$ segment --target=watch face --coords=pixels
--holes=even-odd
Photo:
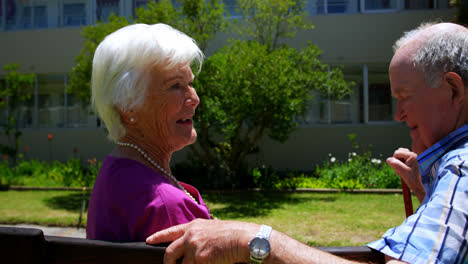
[[[250,255],[258,259],[262,259],[266,258],[269,254],[271,249],[270,248],[270,244],[268,240],[264,238],[259,237],[255,237],[249,244]]]

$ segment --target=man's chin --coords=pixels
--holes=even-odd
[[[421,145],[422,144],[412,144],[412,152],[413,152],[419,155],[420,154],[424,152],[427,148],[426,147]]]

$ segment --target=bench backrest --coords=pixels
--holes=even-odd
[[[142,263],[146,264],[153,263],[157,264],[162,263],[165,250],[165,245],[154,246],[148,245],[143,242],[121,243],[67,237],[49,236],[44,236],[42,230],[30,228],[6,227],[0,227],[0,263],[98,263]],[[384,263],[384,258],[382,254],[367,247],[324,247],[319,249],[351,260],[355,260],[370,263]]]

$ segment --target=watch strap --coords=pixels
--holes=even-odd
[[[259,259],[255,258],[252,256],[250,256],[250,264],[261,264],[263,263],[263,259]]]
[[[272,230],[272,227],[266,225],[262,225],[259,232],[259,233],[255,236],[264,238],[268,240],[269,240]]]
[[[260,231],[257,233],[256,238],[260,238],[264,239],[269,243],[270,236],[272,231],[272,227],[265,225],[261,225]],[[257,258],[251,255],[250,256],[250,264],[262,264],[264,260],[263,258]]]

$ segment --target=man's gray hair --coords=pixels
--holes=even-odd
[[[121,120],[117,107],[124,111],[133,110],[138,110],[144,102],[151,79],[151,73],[155,68],[171,70],[182,64],[196,63],[200,70],[203,59],[203,54],[196,44],[194,40],[183,33],[165,24],[148,25],[144,24],[134,24],[120,29],[106,37],[99,45],[94,54],[91,84],[92,96],[91,100],[94,108],[104,122],[109,132],[109,138],[114,141],[118,141],[126,132]]]
[[[420,37],[423,41],[421,46],[412,58],[413,65],[423,73],[426,84],[430,87],[435,87],[439,86],[442,79],[443,74],[449,72],[455,72],[461,77],[465,85],[468,85],[468,35],[466,30],[450,30],[438,32],[430,31],[423,32],[430,27],[436,25],[436,23],[425,23],[415,29],[405,33],[393,46],[394,53],[403,46],[415,40]]]

